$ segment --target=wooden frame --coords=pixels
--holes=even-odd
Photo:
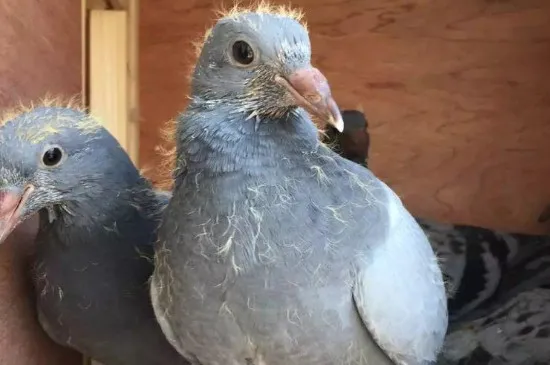
[[[92,114],[99,118],[126,150],[135,164],[138,165],[139,147],[138,71],[138,20],[139,0],[82,0],[82,40],[83,64],[82,89],[83,99]]]
[[[114,135],[136,165],[138,164],[139,150],[138,67],[138,32],[139,0],[81,0],[82,62],[82,97],[83,101],[93,115],[100,119],[107,129]],[[83,365],[101,365],[94,360],[84,357]]]

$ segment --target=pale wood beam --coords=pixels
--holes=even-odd
[[[82,0],[84,9],[83,20],[83,52],[87,54],[83,61],[83,69],[86,70],[83,76],[83,99],[87,102],[91,112],[99,117],[127,151],[134,163],[138,165],[139,149],[139,119],[138,36],[139,0],[114,0],[105,1],[110,9],[98,9],[98,1],[88,0]],[[123,10],[111,10],[116,7]]]
[[[91,10],[89,15],[90,27],[89,39],[90,43],[89,52],[89,104],[90,112],[101,120],[104,125],[115,137],[124,148],[128,149],[128,129],[129,124],[128,99],[128,87],[129,81],[127,69],[128,61],[127,28],[128,16],[127,11],[99,10]]]
[[[133,162],[137,165],[139,150],[138,49],[138,34],[139,0],[81,0],[82,12],[82,100],[93,115],[99,118],[104,125],[114,136],[128,153]],[[82,360],[84,365],[102,365],[86,357]]]

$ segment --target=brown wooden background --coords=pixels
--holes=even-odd
[[[80,92],[81,84],[80,50],[81,45],[80,18],[80,1],[70,0],[42,1],[30,0],[0,0],[0,108],[10,107],[21,101],[25,103],[43,97],[46,93],[72,95]],[[37,321],[26,269],[26,256],[32,248],[32,241],[37,227],[35,219],[19,227],[0,248],[0,365],[76,365],[81,363],[81,357],[54,344],[41,329]]]
[[[304,8],[311,33],[315,65],[325,73],[341,108],[353,108],[361,104],[371,122],[371,168],[400,194],[413,213],[446,221],[461,222],[511,230],[538,230],[536,219],[546,203],[550,203],[550,20],[550,0],[294,0],[293,4]],[[211,22],[213,5],[221,2],[209,0],[157,0],[141,2],[140,53],[142,130],[141,135],[141,162],[152,165],[160,160],[153,147],[159,142],[157,129],[186,105],[187,75],[192,52],[190,42],[198,37]]]
[[[536,217],[550,199],[550,77],[550,2],[546,0],[295,0],[295,4],[305,8],[314,46],[314,62],[328,77],[340,106],[344,108],[363,106],[370,121],[372,138],[371,163],[373,170],[396,190],[415,214],[447,221],[470,223],[512,230],[537,231]],[[46,93],[71,95],[80,92],[80,2],[72,0],[43,1],[29,0],[0,0],[0,107],[39,98]],[[214,0],[141,0],[140,63],[142,127],[141,132],[141,159],[144,165],[153,165],[160,160],[154,151],[160,126],[186,105],[187,75],[192,57],[191,44],[211,22]],[[79,358],[73,353],[62,351],[45,336],[36,322],[23,264],[35,226],[30,221],[0,247],[0,363],[4,365],[30,365],[79,364]]]

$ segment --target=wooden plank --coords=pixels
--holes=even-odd
[[[89,68],[90,66],[89,90],[90,112],[98,117],[124,148],[128,151],[128,126],[129,122],[128,103],[128,48],[127,44],[128,30],[128,13],[123,11],[90,10]]]
[[[119,0],[125,5],[128,15],[127,29],[128,63],[127,71],[128,73],[128,138],[128,152],[134,163],[139,164],[140,132],[139,93],[139,0]]]
[[[81,0],[81,65],[81,98],[83,105],[88,105],[87,100],[87,90],[88,68],[88,49],[87,51],[88,43],[88,21],[87,17],[88,13],[87,8],[87,4],[88,0]]]

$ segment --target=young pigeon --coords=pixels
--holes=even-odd
[[[40,221],[34,265],[34,282],[40,323],[49,336],[60,344],[70,347],[107,365],[145,365],[188,364],[166,340],[155,318],[148,291],[148,280],[152,272],[153,243],[161,213],[168,200],[168,195],[154,191],[149,182],[142,177],[120,145],[96,120],[79,110],[50,103],[5,117],[0,123],[0,243],[21,222],[38,213]]]
[[[417,221],[428,237],[433,248],[439,257],[449,290],[448,308],[450,320],[454,322],[478,317],[487,312],[493,303],[500,303],[503,299],[513,297],[522,291],[532,289],[541,285],[550,284],[550,245],[550,236],[544,235],[506,233],[475,226],[441,223],[432,220],[416,217]],[[327,126],[324,142],[345,158],[368,167],[370,140],[368,129],[368,121],[362,112],[355,110],[342,111],[345,130],[341,133],[331,126]]]
[[[295,12],[263,7],[255,10],[233,11],[220,18],[208,34],[192,76],[191,101],[177,123],[177,162],[173,197],[167,207],[159,231],[151,293],[156,314],[168,339],[191,363],[214,364],[296,365],[329,364],[429,364],[437,359],[447,327],[446,297],[441,271],[426,237],[394,192],[363,167],[342,158],[318,140],[318,131],[306,110],[341,130],[342,119],[325,77],[310,64],[311,49],[308,34]]]

